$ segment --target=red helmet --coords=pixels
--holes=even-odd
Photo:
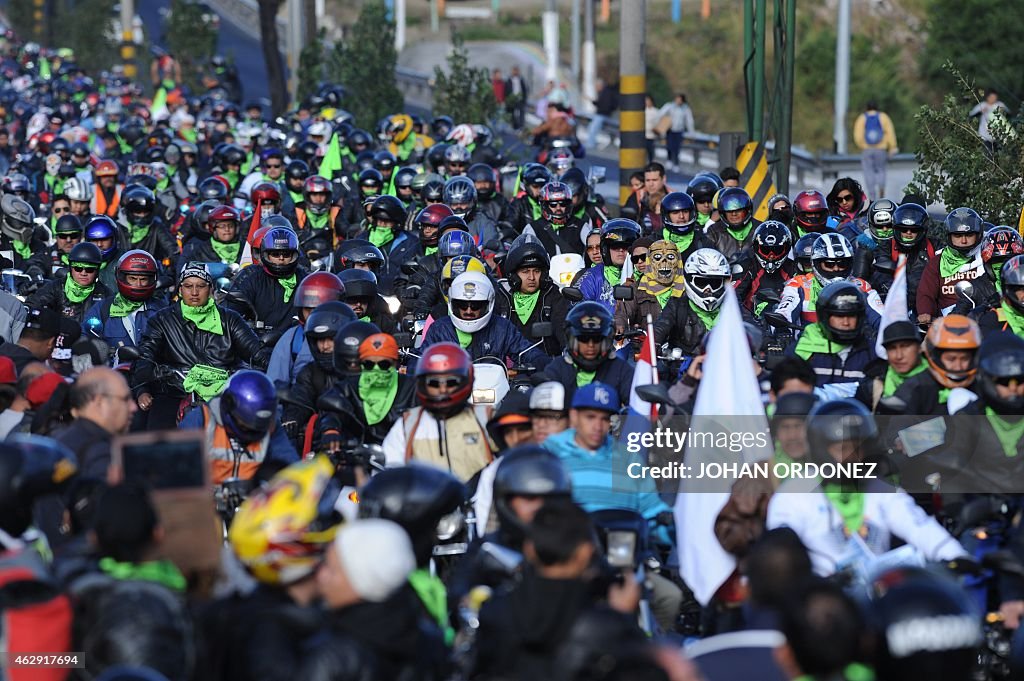
[[[251,190],[251,200],[254,205],[259,204],[276,203],[280,203],[281,199],[280,191],[275,184],[268,182],[260,182]]]
[[[122,255],[116,266],[115,277],[119,292],[125,299],[133,301],[145,301],[150,299],[155,291],[158,268],[155,258],[149,253],[143,250],[131,250]],[[136,286],[128,283],[127,275],[140,275],[148,277],[148,284],[141,286]]]
[[[293,305],[298,308],[314,308],[323,303],[342,300],[345,289],[344,285],[338,276],[329,272],[315,272],[306,276],[297,287],[293,301]]]
[[[260,264],[260,249],[262,245],[263,238],[273,227],[273,225],[267,225],[258,228],[251,238],[250,245],[251,253],[254,264]]]
[[[438,203],[427,206],[418,213],[415,219],[416,226],[419,226],[424,224],[438,227],[443,219],[455,215],[450,207],[445,204]]]
[[[826,197],[819,191],[811,190],[802,192],[796,196],[793,202],[793,209],[796,222],[804,231],[813,232],[820,232],[825,230],[829,213]]]
[[[984,262],[1002,263],[1017,255],[1024,253],[1024,240],[1014,228],[1005,225],[992,228],[985,235],[982,241],[981,254]]]
[[[305,203],[305,209],[314,214],[319,215],[327,213],[331,204],[332,188],[330,181],[323,177],[317,175],[313,175],[304,180],[302,192]],[[327,194],[327,200],[322,203],[314,203],[310,197],[314,194]]]
[[[219,205],[211,210],[207,218],[206,227],[208,232],[213,233],[217,222],[230,221],[234,222],[237,226],[241,219],[239,211],[232,206],[224,205]]]
[[[463,407],[472,393],[473,379],[473,368],[471,356],[455,343],[441,342],[430,346],[423,354],[416,366],[416,391],[418,399],[427,410],[444,415],[453,414]],[[430,378],[436,376],[456,376],[459,380],[458,386],[451,392],[443,396],[432,396],[427,393],[427,384]]]

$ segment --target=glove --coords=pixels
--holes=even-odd
[[[281,424],[283,429],[290,439],[294,439],[300,436],[301,430],[299,423],[296,421],[286,421]]]
[[[340,447],[343,441],[343,440],[339,432],[335,430],[328,430],[323,433],[320,439],[322,449],[329,451],[337,451]]]

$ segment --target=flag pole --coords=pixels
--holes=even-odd
[[[654,336],[654,328],[652,314],[647,314],[647,329],[646,340],[650,354],[652,366],[652,384],[658,384],[659,380],[657,354]],[[655,403],[651,403],[651,414],[652,426],[658,417],[658,405]]]

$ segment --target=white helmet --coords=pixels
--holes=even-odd
[[[576,253],[566,253],[552,256],[549,271],[549,275],[552,281],[556,283],[560,289],[570,285],[576,274],[585,267],[585,262],[582,256]]]
[[[841,234],[834,232],[828,232],[821,235],[813,242],[811,257],[812,270],[817,280],[823,287],[831,283],[847,280],[852,272],[854,254],[849,240]],[[828,272],[822,267],[825,262],[830,262]]]
[[[684,266],[685,286],[688,299],[702,309],[710,312],[718,309],[722,302],[731,278],[731,269],[725,255],[712,248],[702,248],[697,250],[688,257]]]
[[[482,329],[488,324],[493,313],[495,296],[493,285],[487,275],[479,272],[465,272],[454,279],[449,290],[448,308],[451,319],[456,328],[467,333],[473,333]],[[458,302],[464,301],[483,303],[486,309],[485,313],[478,319],[470,320],[461,319],[455,311]]]
[[[308,135],[311,137],[315,136],[327,138],[331,135],[332,131],[331,125],[325,121],[316,121],[309,126],[308,131]]]
[[[451,142],[463,147],[467,147],[475,141],[476,134],[472,126],[467,124],[461,124],[456,126],[450,131],[445,140],[447,142]]]
[[[87,202],[92,200],[93,196],[92,188],[81,177],[72,177],[65,181],[64,186],[64,194],[71,200]]]

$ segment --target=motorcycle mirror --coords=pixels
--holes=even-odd
[[[584,296],[578,287],[566,286],[561,289],[561,295],[569,301],[574,303],[584,301]]]
[[[400,268],[402,273],[410,276],[415,274],[419,271],[420,267],[418,260],[412,260],[402,263]]]
[[[589,178],[592,183],[599,184],[605,180],[607,176],[607,167],[592,165],[589,172]]]
[[[119,363],[128,362],[132,362],[136,360],[140,357],[140,353],[137,347],[133,346],[120,346],[117,351],[117,358]]]
[[[400,332],[392,334],[392,335],[399,347],[407,349],[413,347],[413,335],[405,332]]]
[[[538,322],[531,325],[530,330],[531,336],[535,338],[549,337],[553,335],[553,324],[550,322]]]
[[[347,408],[344,400],[336,392],[328,392],[321,395],[317,401],[317,406],[319,410],[338,412],[344,412]]]
[[[744,270],[742,266],[738,263],[731,264],[731,273],[734,278],[742,276]]]
[[[498,239],[491,239],[484,243],[482,247],[482,251],[483,250],[494,252],[498,252],[503,250],[502,242]]]
[[[615,286],[613,290],[613,299],[620,301],[626,301],[633,300],[634,296],[633,288],[630,286],[619,285],[621,286]]]
[[[976,306],[973,297],[975,291],[973,284],[969,281],[964,280],[956,283],[954,287],[955,294],[959,300],[970,305],[972,309]]]
[[[765,322],[772,326],[789,329],[799,329],[801,326],[793,324],[786,316],[776,312],[767,312],[762,315]]]
[[[777,290],[769,288],[760,288],[757,295],[762,301],[774,304],[780,302],[780,295]]]
[[[666,384],[651,384],[636,386],[636,392],[639,397],[648,402],[665,405],[672,405],[674,401],[670,398]]]

